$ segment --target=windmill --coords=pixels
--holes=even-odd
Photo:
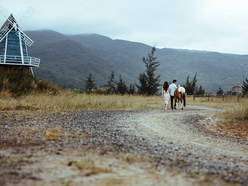
[[[34,43],[21,29],[13,15],[8,12],[5,8],[0,5],[0,13],[7,19],[3,25],[0,29],[0,72],[3,71],[8,71],[6,72],[15,71],[26,73],[29,73],[29,68],[31,72],[33,74],[32,66],[33,67],[39,67],[40,62],[40,58],[30,57],[28,55],[27,46],[29,47]],[[29,8],[29,10],[23,15],[19,21],[20,22],[22,23],[26,20],[35,12],[33,8]]]

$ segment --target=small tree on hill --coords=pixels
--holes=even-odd
[[[224,92],[222,87],[219,87],[219,88],[216,93],[216,95],[223,95],[223,91]]]
[[[140,81],[140,85],[139,87],[136,83],[136,87],[138,88],[138,92],[139,94],[143,94],[147,93],[148,88],[147,81],[147,75],[146,77],[145,73],[140,73],[138,79]]]
[[[85,86],[86,90],[90,90],[94,88],[95,86],[94,80],[92,79],[91,74],[90,72],[89,76],[85,77],[87,78],[85,81],[86,85]]]
[[[121,75],[119,76],[119,80],[120,81],[116,82],[117,88],[116,87],[116,92],[123,95],[123,94],[127,93],[128,87],[127,86],[121,77]]]
[[[248,79],[246,78],[246,80],[245,81],[243,81],[243,86],[242,86],[242,90],[244,95],[248,93]],[[246,82],[245,82],[246,81]]]
[[[186,90],[187,94],[191,95],[195,93],[196,87],[196,82],[199,80],[196,79],[197,73],[196,73],[192,81],[189,82],[189,80],[190,74],[187,78],[186,83],[187,84],[183,85]]]
[[[199,89],[197,85],[195,91],[195,94],[199,95],[203,95],[205,92],[205,91],[202,87],[202,85],[200,85]]]
[[[135,84],[130,84],[128,89],[127,92],[130,96],[130,94],[135,94],[136,93]]]
[[[156,61],[157,57],[154,57],[154,53],[156,50],[155,46],[154,48],[153,46],[151,53],[148,54],[148,57],[143,57],[143,63],[145,63],[146,69],[146,73],[140,73],[138,79],[140,83],[140,85],[135,84],[138,89],[138,93],[141,94],[143,94],[154,95],[158,90],[160,79],[159,80],[160,76],[159,74],[156,78],[155,75],[155,71],[160,64],[159,65],[159,61]]]
[[[110,76],[108,76],[109,80],[107,83],[108,84],[103,86],[108,88],[108,90],[115,92],[116,90],[116,86],[115,88],[116,82],[114,81],[115,77],[114,72],[113,70]]]

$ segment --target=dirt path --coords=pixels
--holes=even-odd
[[[228,182],[232,185],[248,185],[248,143],[236,142],[230,139],[208,134],[198,128],[199,123],[204,123],[208,127],[214,126],[215,121],[210,118],[212,113],[219,112],[220,108],[193,106],[188,106],[183,110],[161,110],[123,111],[75,111],[59,113],[36,113],[23,115],[14,113],[0,113],[0,185],[85,185],[170,185],[224,185]]]
[[[188,106],[186,110],[181,111],[177,111],[169,110],[163,113],[151,114],[146,114],[140,113],[139,115],[132,119],[132,124],[129,124],[129,129],[133,129],[136,135],[142,136],[152,140],[156,143],[158,141],[165,144],[172,143],[179,148],[183,148],[191,150],[202,154],[200,156],[217,157],[226,156],[234,158],[244,160],[248,160],[248,146],[239,144],[235,142],[224,139],[218,138],[214,138],[211,136],[204,135],[200,133],[196,133],[190,126],[185,123],[185,118],[208,115],[212,113],[220,111],[220,108],[215,108],[195,106]],[[211,120],[207,122],[213,123],[215,122]],[[123,125],[126,125],[125,121]]]
[[[205,133],[205,132],[198,129],[199,122],[203,123],[208,128],[214,128],[216,121],[211,119],[211,114],[222,111],[222,109],[218,108],[195,106],[187,106],[187,108],[183,110],[168,110],[157,112],[159,111],[144,111],[131,116],[127,119],[120,121],[120,126],[124,127],[127,132],[150,141],[150,145],[153,146],[153,150],[154,154],[159,156],[166,161],[168,156],[170,160],[182,161],[190,166],[186,171],[193,170],[193,172],[200,170],[207,171],[215,174],[221,175],[230,181],[237,181],[243,183],[244,185],[248,185],[248,179],[247,175],[248,165],[248,146],[247,141],[236,141],[231,139]],[[236,177],[238,176],[244,177],[241,179]],[[193,165],[197,161],[196,166]]]

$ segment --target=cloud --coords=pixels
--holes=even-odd
[[[96,33],[110,37],[114,39],[121,39],[140,42],[153,46],[156,44],[157,47],[178,48],[215,51],[219,52],[243,54],[247,54],[248,42],[246,35],[248,28],[246,22],[248,15],[246,8],[248,4],[247,0],[177,0],[173,1],[169,0],[117,0],[89,0],[69,0],[71,1],[45,0],[41,1],[25,0],[22,1],[16,0],[6,1],[2,4],[8,11],[13,13],[17,20],[24,14],[29,7],[33,7],[36,11],[34,15],[21,27],[25,30],[30,30],[49,29],[68,34]],[[6,19],[0,16],[0,22],[4,22]]]

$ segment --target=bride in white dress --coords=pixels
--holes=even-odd
[[[162,87],[162,97],[164,98],[165,104],[165,110],[167,110],[168,103],[170,98],[170,92],[169,85],[167,81],[165,81]]]

